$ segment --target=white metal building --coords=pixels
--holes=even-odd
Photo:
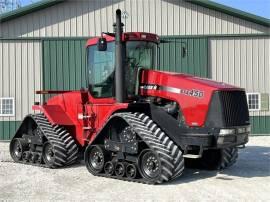
[[[84,45],[87,38],[98,35],[102,32],[112,32],[112,25],[114,21],[114,13],[117,8],[122,8],[125,31],[140,31],[157,33],[173,43],[161,45],[161,66],[157,68],[193,74],[247,88],[251,119],[253,126],[253,133],[260,134],[270,134],[270,116],[269,105],[270,83],[270,20],[209,1],[199,0],[84,0],[45,0],[1,15],[0,34],[0,139],[10,139],[25,115],[32,112],[31,107],[35,101],[41,101],[41,97],[34,94],[34,90],[45,89],[78,89],[85,84],[84,69],[85,65],[84,52]],[[176,41],[180,41],[186,44],[188,53],[186,57],[179,59],[181,48]]]

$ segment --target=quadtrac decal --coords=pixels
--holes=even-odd
[[[175,87],[162,86],[154,84],[141,84],[140,87],[140,89],[145,90],[158,90],[165,91],[173,93],[182,94],[188,96],[197,97],[195,98],[200,98],[204,97],[204,92],[200,90],[196,89],[192,89],[190,90],[186,89],[174,88]]]

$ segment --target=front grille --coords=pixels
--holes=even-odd
[[[209,108],[207,119],[206,123],[204,124],[208,127],[224,127],[237,126],[248,125],[249,123],[249,115],[246,97],[246,95],[244,91],[217,91],[213,94]]]
[[[220,96],[221,105],[224,117],[224,119],[226,126],[238,126],[245,125],[249,123],[249,115],[246,97],[246,95],[244,91],[221,91],[219,92]]]

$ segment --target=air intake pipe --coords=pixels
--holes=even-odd
[[[121,103],[125,102],[126,98],[125,99],[126,94],[125,87],[125,76],[124,61],[125,53],[123,44],[122,40],[123,28],[124,24],[121,21],[121,11],[122,10],[118,9],[116,11],[116,23],[114,23],[115,39],[115,66],[116,64],[115,71],[115,91],[116,101],[120,103]]]

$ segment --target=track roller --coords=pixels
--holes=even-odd
[[[113,161],[108,161],[107,163],[106,161],[104,168],[105,174],[110,176],[114,174],[115,170],[115,163],[111,162]]]
[[[29,151],[25,151],[24,153],[23,151],[22,158],[23,162],[25,162],[26,163],[27,161],[28,163],[31,157],[31,153]]]
[[[127,178],[131,179],[135,179],[137,175],[137,170],[136,165],[132,164],[128,164],[126,167],[126,174]]]
[[[124,177],[125,173],[125,169],[126,169],[125,163],[121,162],[118,162],[115,166],[115,172],[116,176],[120,177]]]
[[[33,152],[31,157],[30,162],[35,163],[37,163],[40,155],[38,152]]]

